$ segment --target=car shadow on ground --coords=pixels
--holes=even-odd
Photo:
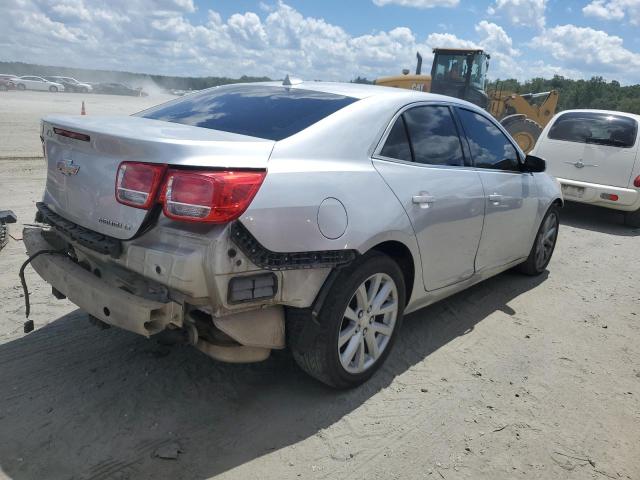
[[[547,274],[533,278],[507,272],[432,306],[407,316],[394,350],[383,368],[364,386],[348,391],[333,391],[303,374],[285,352],[280,352],[261,364],[235,365],[217,363],[190,347],[169,347],[114,328],[102,331],[89,324],[85,314],[77,310],[26,336],[0,346],[0,470],[13,479],[66,478],[106,479],[111,478],[208,478],[315,435],[353,411],[407,370],[453,340],[471,332],[478,323],[498,310],[514,315],[508,304],[514,298],[543,282]],[[162,460],[153,455],[159,449],[176,445],[182,450],[177,460]],[[437,378],[424,378],[427,383]]]
[[[560,218],[561,224],[577,228],[620,236],[640,236],[640,228],[634,228],[624,224],[624,213],[614,210],[585,204],[570,202],[566,202],[561,211]]]

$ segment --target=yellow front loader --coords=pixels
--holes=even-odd
[[[422,75],[422,58],[419,52],[417,56],[418,61],[415,74],[411,74],[406,68],[402,75],[379,78],[374,82],[378,85],[417,90],[451,96],[469,101],[489,111],[505,127],[526,154],[531,151],[543,129],[555,113],[558,101],[558,91],[552,91],[543,93],[522,95],[504,91],[500,88],[494,89],[489,96],[486,92],[487,74],[490,56],[481,49],[446,49],[436,48],[430,75]]]

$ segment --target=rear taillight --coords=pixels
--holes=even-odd
[[[196,222],[223,223],[231,221],[239,217],[247,208],[263,182],[266,172],[226,171],[214,172],[210,171],[169,170],[163,195],[164,213],[167,217],[176,220]]]
[[[133,207],[143,209],[149,209],[155,200],[167,167],[163,165],[134,162],[122,162],[118,169],[116,181],[116,198],[119,203]]]
[[[640,175],[634,179],[633,185],[637,188],[640,188]]]

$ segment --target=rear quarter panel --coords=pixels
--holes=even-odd
[[[393,103],[371,99],[364,99],[328,117],[302,132],[276,144],[269,161],[268,173],[262,186],[249,208],[241,218],[242,222],[262,245],[272,251],[287,252],[351,249],[364,253],[381,242],[393,240],[403,243],[413,255],[415,272],[421,272],[418,249],[410,222],[401,204],[373,166],[371,156],[378,141],[396,109]],[[343,234],[336,238],[327,238],[320,229],[318,221],[320,205],[328,198],[338,199],[344,207],[346,218],[346,227]],[[421,290],[423,290],[422,282],[416,282]]]

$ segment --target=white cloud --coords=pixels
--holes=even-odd
[[[534,39],[531,46],[539,49],[544,58],[553,58],[554,67],[532,59],[526,45],[516,46],[506,30],[496,23],[482,20],[460,37],[446,32],[423,34],[403,26],[356,36],[323,19],[306,16],[285,3],[270,4],[251,12],[239,12],[224,18],[213,10],[199,12],[199,20],[194,20],[192,0],[4,0],[0,24],[0,58],[34,63],[188,76],[233,76],[250,75],[283,78],[287,73],[307,79],[347,80],[360,75],[372,79],[380,76],[397,74],[404,68],[414,68],[416,51],[421,51],[426,67],[432,60],[431,49],[437,47],[485,48],[491,55],[490,77],[526,79],[549,72],[586,77],[599,73],[633,81],[633,73],[638,70],[638,55],[624,48],[621,39],[596,30],[567,26],[549,29]]]
[[[593,0],[582,9],[585,16],[589,17],[598,18],[604,20],[621,20],[628,19],[631,24],[636,25],[640,25],[640,0]]]
[[[533,47],[547,52],[555,59],[562,62],[565,67],[579,70],[583,72],[589,72],[588,76],[595,75],[601,75],[622,80],[629,79],[637,79],[635,74],[640,68],[640,54],[631,51],[624,47],[622,38],[607,34],[606,32],[586,27],[579,27],[569,24],[548,29],[538,36],[533,38],[531,43]]]
[[[507,20],[512,24],[518,26],[526,26],[544,28],[546,21],[545,16],[545,12],[547,0],[496,0],[488,9],[488,14],[498,16]]]
[[[410,7],[424,9],[432,8],[437,7],[454,7],[458,6],[460,0],[373,0],[373,3],[378,6],[392,5],[397,5],[406,7]]]

